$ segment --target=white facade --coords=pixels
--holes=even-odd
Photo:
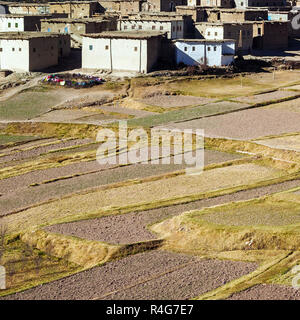
[[[175,42],[175,55],[177,64],[182,63],[186,65],[198,65],[217,66],[221,66],[228,65],[232,63],[234,59],[235,49],[235,41],[231,40],[218,41],[214,41],[198,40],[194,39],[188,40],[183,39]]]
[[[220,25],[221,26],[209,26],[206,28],[204,38],[210,40],[223,40],[224,38],[224,27]]]
[[[130,71],[142,73],[146,73],[150,71],[157,60],[160,52],[160,46],[161,36],[145,37],[139,37],[136,33],[132,33],[131,37],[121,36],[120,33],[129,34],[125,32],[119,32],[117,38],[108,32],[106,37],[100,34],[96,34],[95,37],[91,34],[87,34],[83,37],[82,50],[82,68],[93,69],[119,70],[124,71]]]
[[[64,56],[68,55],[70,46],[69,36],[47,35],[36,32],[29,32],[25,33],[4,33],[0,34],[0,69],[6,69],[18,72],[38,71],[58,64],[58,60],[59,56]]]
[[[134,19],[125,19],[127,20],[121,19],[123,20],[118,21],[118,31],[135,31],[133,30],[141,31],[154,31],[167,32],[168,39],[178,39],[184,37],[184,20],[170,20],[166,21],[160,20],[150,20],[140,19],[142,20]]]
[[[0,16],[0,32],[21,32],[25,31],[24,28],[24,17],[13,17],[7,16],[3,15],[5,16]]]

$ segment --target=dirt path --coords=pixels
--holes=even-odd
[[[9,296],[3,299],[18,300],[28,299],[31,300],[38,300],[49,299],[58,300],[65,299],[69,300],[88,299],[187,299],[201,294],[214,289],[236,278],[254,271],[258,266],[254,263],[250,263],[215,260],[202,260],[196,257],[180,254],[171,253],[163,251],[152,251],[131,256],[76,274],[69,277],[36,287],[20,293]]]
[[[46,228],[49,232],[61,233],[75,236],[91,240],[97,240],[117,244],[131,243],[141,241],[151,240],[157,238],[147,229],[147,225],[151,224],[171,216],[174,216],[186,211],[223,204],[228,202],[246,200],[254,198],[300,186],[300,180],[295,180],[282,183],[250,190],[235,192],[237,193],[197,201],[185,204],[175,205],[167,207],[138,212],[133,212],[128,214],[109,216],[101,218],[62,224],[51,226]]]
[[[38,85],[39,81],[43,79],[44,77],[44,75],[40,76],[38,76],[29,81],[23,85],[20,85],[16,87],[6,90],[6,92],[2,95],[0,97],[0,102],[8,99],[21,92],[26,89],[28,89],[37,85]]]

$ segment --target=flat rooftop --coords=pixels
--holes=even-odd
[[[166,35],[166,32],[152,31],[130,31],[126,32],[122,31],[104,31],[106,32],[84,34],[81,36],[92,38],[113,38],[134,39],[149,39],[154,37],[158,37]]]
[[[211,39],[174,39],[173,42],[182,42],[205,43],[220,43],[233,42],[237,42],[233,39],[225,39],[219,40]]]
[[[147,16],[138,17],[134,16],[130,17],[125,16],[127,17],[122,17],[118,20],[121,21],[155,21],[164,22],[179,21],[183,21],[183,19],[179,17],[158,17],[160,16],[156,17],[155,16],[151,17]]]
[[[70,4],[83,4],[98,3],[98,1],[58,1],[56,2],[48,2],[48,4],[52,5],[56,5],[55,4],[57,5]]]
[[[252,24],[255,22],[253,21],[246,21],[242,22],[196,22],[195,25],[208,25],[215,26],[232,25],[247,25]]]
[[[58,37],[63,35],[59,33],[39,32],[0,32],[0,39],[5,40],[29,40],[35,38],[53,38]]]
[[[108,16],[105,17],[86,18],[75,18],[77,19],[71,18],[55,18],[45,19],[41,20],[44,22],[55,23],[90,23],[97,22],[110,21]]]
[[[27,17],[25,18],[38,17],[45,18],[53,16],[50,14],[0,14],[0,19],[3,18],[20,18]]]

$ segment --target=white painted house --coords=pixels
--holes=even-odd
[[[58,64],[58,60],[60,57],[68,55],[70,51],[70,39],[69,35],[54,34],[37,32],[18,32],[14,33],[6,32],[2,32],[0,35],[0,69],[5,69],[20,72],[38,71]]]
[[[8,14],[4,15],[0,15],[0,32],[14,32],[35,31],[40,31],[41,29],[41,19],[44,19],[51,16],[43,15],[15,15]]]
[[[127,18],[124,17],[118,21],[118,30],[123,31],[135,31],[133,30],[142,31],[154,31],[167,32],[167,38],[172,39],[183,38],[185,33],[184,26],[185,24],[183,19],[177,18],[169,18],[156,16],[151,18],[149,17],[135,18],[131,17]]]
[[[175,55],[177,64],[182,63],[186,65],[195,65],[220,66],[225,66],[230,64],[233,62],[235,53],[235,40],[216,40],[194,39],[181,39],[179,40],[175,40]]]
[[[87,34],[83,35],[82,50],[82,68],[93,69],[98,69],[126,71],[130,71],[142,73],[146,73],[152,70],[160,55],[161,39],[167,36],[165,33],[157,32],[149,32],[135,31],[131,32],[119,31],[110,31],[96,34]]]

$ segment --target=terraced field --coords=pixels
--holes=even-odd
[[[52,299],[56,300],[67,299],[175,299],[299,299],[299,292],[292,287],[293,267],[300,263],[299,247],[300,243],[300,176],[298,88],[298,73],[294,71],[277,71],[275,81],[271,72],[220,79],[140,77],[117,82],[108,82],[101,88],[88,90],[70,98],[67,91],[58,89],[56,98],[50,102],[49,95],[57,91],[37,86],[1,102],[0,111],[0,237],[4,238],[0,264],[7,266],[7,289],[0,291],[0,299]],[[199,174],[186,174],[187,163],[176,164],[174,155],[170,156],[170,164],[162,164],[166,156],[158,155],[159,163],[99,164],[95,157],[100,143],[96,141],[97,132],[103,128],[117,132],[117,121],[127,119],[128,129],[157,127],[186,129],[190,128],[205,129],[204,171]],[[124,150],[116,143],[116,153],[120,156]],[[16,115],[11,109],[12,104],[16,104]],[[33,107],[28,102],[31,93]],[[21,101],[25,101],[25,108],[21,109]]]

